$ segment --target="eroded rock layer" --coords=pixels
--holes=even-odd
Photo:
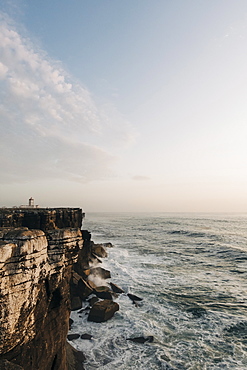
[[[80,208],[15,208],[2,208],[0,211],[0,227],[9,227],[13,228],[23,227],[27,227],[30,229],[39,229],[44,231],[52,229],[73,228],[81,228],[82,221],[84,214]]]
[[[67,369],[66,360],[66,340],[70,311],[70,293],[69,284],[72,272],[72,265],[77,262],[78,252],[83,249],[83,240],[80,228],[81,226],[82,212],[76,209],[75,212],[66,212],[70,217],[70,221],[62,216],[63,212],[51,210],[51,214],[44,212],[44,217],[52,216],[54,222],[51,228],[50,218],[45,224],[41,222],[43,216],[38,211],[39,223],[38,229],[23,227],[25,217],[15,218],[16,214],[11,214],[9,223],[5,222],[6,227],[0,228],[0,360],[7,360],[14,364],[21,366],[26,370],[49,369],[56,369],[63,370]],[[2,224],[6,215],[1,218]]]

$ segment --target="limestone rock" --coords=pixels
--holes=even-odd
[[[72,279],[70,285],[71,297],[79,297],[83,300],[89,296],[93,291],[92,287],[88,284],[88,282],[83,279],[80,275],[75,272],[73,272]]]
[[[30,229],[39,229],[45,231],[53,229],[61,228],[81,228],[82,220],[85,216],[80,208],[37,208],[33,209],[17,208],[7,208],[3,209],[0,209],[0,227],[7,227],[14,228],[27,227]]]
[[[103,279],[106,279],[111,278],[111,274],[110,271],[100,267],[96,267],[91,269],[91,274],[95,276],[99,277]]]
[[[91,307],[97,302],[99,301],[98,297],[92,297],[88,302]]]
[[[75,296],[71,298],[71,311],[75,311],[81,309],[82,307],[82,301],[80,297],[79,296]]]
[[[149,336],[145,337],[144,336],[140,336],[140,337],[127,338],[127,340],[129,340],[133,342],[138,343],[153,342],[154,338],[153,336]]]
[[[74,347],[71,346],[69,342],[66,342],[66,357],[67,361],[66,366],[66,370],[84,370],[83,363],[86,359],[84,355],[81,351],[77,351]]]
[[[114,293],[121,293],[119,294],[124,293],[124,290],[115,284],[111,282],[110,283],[111,288]]]
[[[104,300],[94,304],[89,313],[88,320],[88,321],[99,322],[103,322],[109,320],[112,316],[113,318],[114,313],[119,310],[119,305],[111,300]]]
[[[0,360],[0,370],[24,370],[24,368],[20,366],[8,361],[4,359],[5,360]]]
[[[2,228],[0,234],[0,267],[1,271],[0,286],[1,295],[0,300],[0,360],[7,360],[13,362],[17,368],[21,366],[26,370],[46,369],[61,370],[67,370],[65,346],[69,322],[70,308],[70,297],[69,284],[71,277],[72,265],[77,262],[78,253],[83,243],[80,229],[73,228],[59,230],[57,229],[45,231],[20,227],[19,229]],[[19,216],[15,218],[16,214],[11,213],[9,223],[17,223],[21,220]],[[63,216],[63,211],[56,220],[58,226]],[[71,225],[75,221],[71,213]],[[55,212],[54,217],[59,213]],[[0,217],[2,223],[4,219]],[[64,225],[68,221],[64,220]]]
[[[107,257],[107,253],[103,246],[101,245],[103,244],[93,244],[92,247],[92,253],[93,253],[97,256],[103,258]]]

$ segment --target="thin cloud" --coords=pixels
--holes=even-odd
[[[72,81],[72,79],[61,66],[59,62],[52,60],[41,50],[37,50],[28,38],[22,36],[5,15],[0,13],[0,53],[1,57],[0,68],[0,137],[1,150],[0,155],[1,165],[0,174],[1,182],[15,182],[38,178],[63,178],[81,181],[85,181],[107,177],[111,172],[110,168],[115,156],[111,152],[111,147],[116,147],[118,142],[123,145],[131,141],[132,135],[130,127],[122,120],[116,121],[116,115],[112,116],[105,112],[104,107],[98,107],[93,100],[89,91],[80,85]]]
[[[136,175],[132,177],[133,180],[138,181],[145,181],[150,180],[150,177],[140,175]]]

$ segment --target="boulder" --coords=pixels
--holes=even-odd
[[[142,298],[141,298],[135,295],[128,293],[127,295],[133,302],[137,301],[141,301],[144,299]]]
[[[86,333],[81,335],[81,339],[86,340],[91,340],[93,336],[89,334]]]
[[[95,267],[97,268],[92,268],[91,270],[91,274],[95,276],[97,276],[103,279],[106,279],[111,278],[111,274],[110,271],[105,269],[101,267]]]
[[[93,291],[94,289],[95,291],[96,286],[97,287],[95,283],[93,281],[89,280],[88,279],[87,283]]]
[[[107,242],[102,244],[104,246],[102,247],[108,248],[112,248],[113,246],[111,242]]]
[[[69,318],[69,330],[70,330],[72,325],[74,321],[73,319]]]
[[[114,284],[110,282],[110,284],[111,288],[114,293],[124,293],[124,290],[115,284]]]
[[[69,341],[76,339],[78,339],[80,336],[80,334],[69,334],[68,333],[67,338]]]
[[[102,260],[101,262],[100,257],[99,259],[95,253],[91,253],[91,255],[90,262],[94,263],[96,260],[98,263],[102,263]]]
[[[79,296],[75,296],[71,298],[71,311],[75,311],[81,308],[82,308],[82,301],[80,297]]]
[[[127,338],[127,340],[129,340],[133,342],[138,343],[153,342],[154,338],[153,336],[149,336],[145,337],[144,336],[140,336],[140,337]]]
[[[103,299],[108,299],[112,300],[112,295],[109,290],[110,290],[109,287],[105,286],[99,286],[94,289],[94,292],[98,298]]]
[[[78,292],[79,296],[83,299],[87,298],[93,291],[93,290],[89,284],[83,279],[80,279],[78,283]]]
[[[107,257],[107,253],[103,246],[101,245],[103,244],[93,244],[92,247],[91,251],[97,256],[103,258]]]
[[[101,291],[99,292],[95,291],[96,296],[101,299],[113,300],[112,299],[112,294],[108,291]]]
[[[92,307],[95,303],[99,301],[98,297],[92,297],[92,298],[88,300],[89,305]]]
[[[95,303],[89,312],[88,321],[99,322],[103,322],[108,320],[113,316],[115,312],[119,310],[119,305],[111,300],[106,300],[105,298],[105,300]]]

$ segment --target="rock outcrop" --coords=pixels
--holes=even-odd
[[[54,229],[73,228],[81,228],[83,218],[84,214],[80,208],[32,208],[2,208],[0,211],[0,227],[8,227],[12,228],[27,227],[30,229],[39,229],[45,231]]]
[[[69,368],[66,358],[67,349],[66,340],[68,329],[71,304],[70,303],[70,283],[72,272],[72,266],[77,262],[78,254],[83,248],[83,242],[82,233],[80,229],[83,216],[81,209],[42,209],[25,210],[21,209],[13,210],[6,209],[0,211],[0,346],[0,361],[6,365],[10,363],[9,368],[13,365],[16,369],[20,367],[26,370],[42,369],[51,370],[65,370]]]
[[[96,303],[95,303],[89,313],[88,320],[89,321],[98,322],[103,322],[108,320],[113,316],[115,312],[119,310],[119,304],[110,300],[105,299],[101,301]]]

